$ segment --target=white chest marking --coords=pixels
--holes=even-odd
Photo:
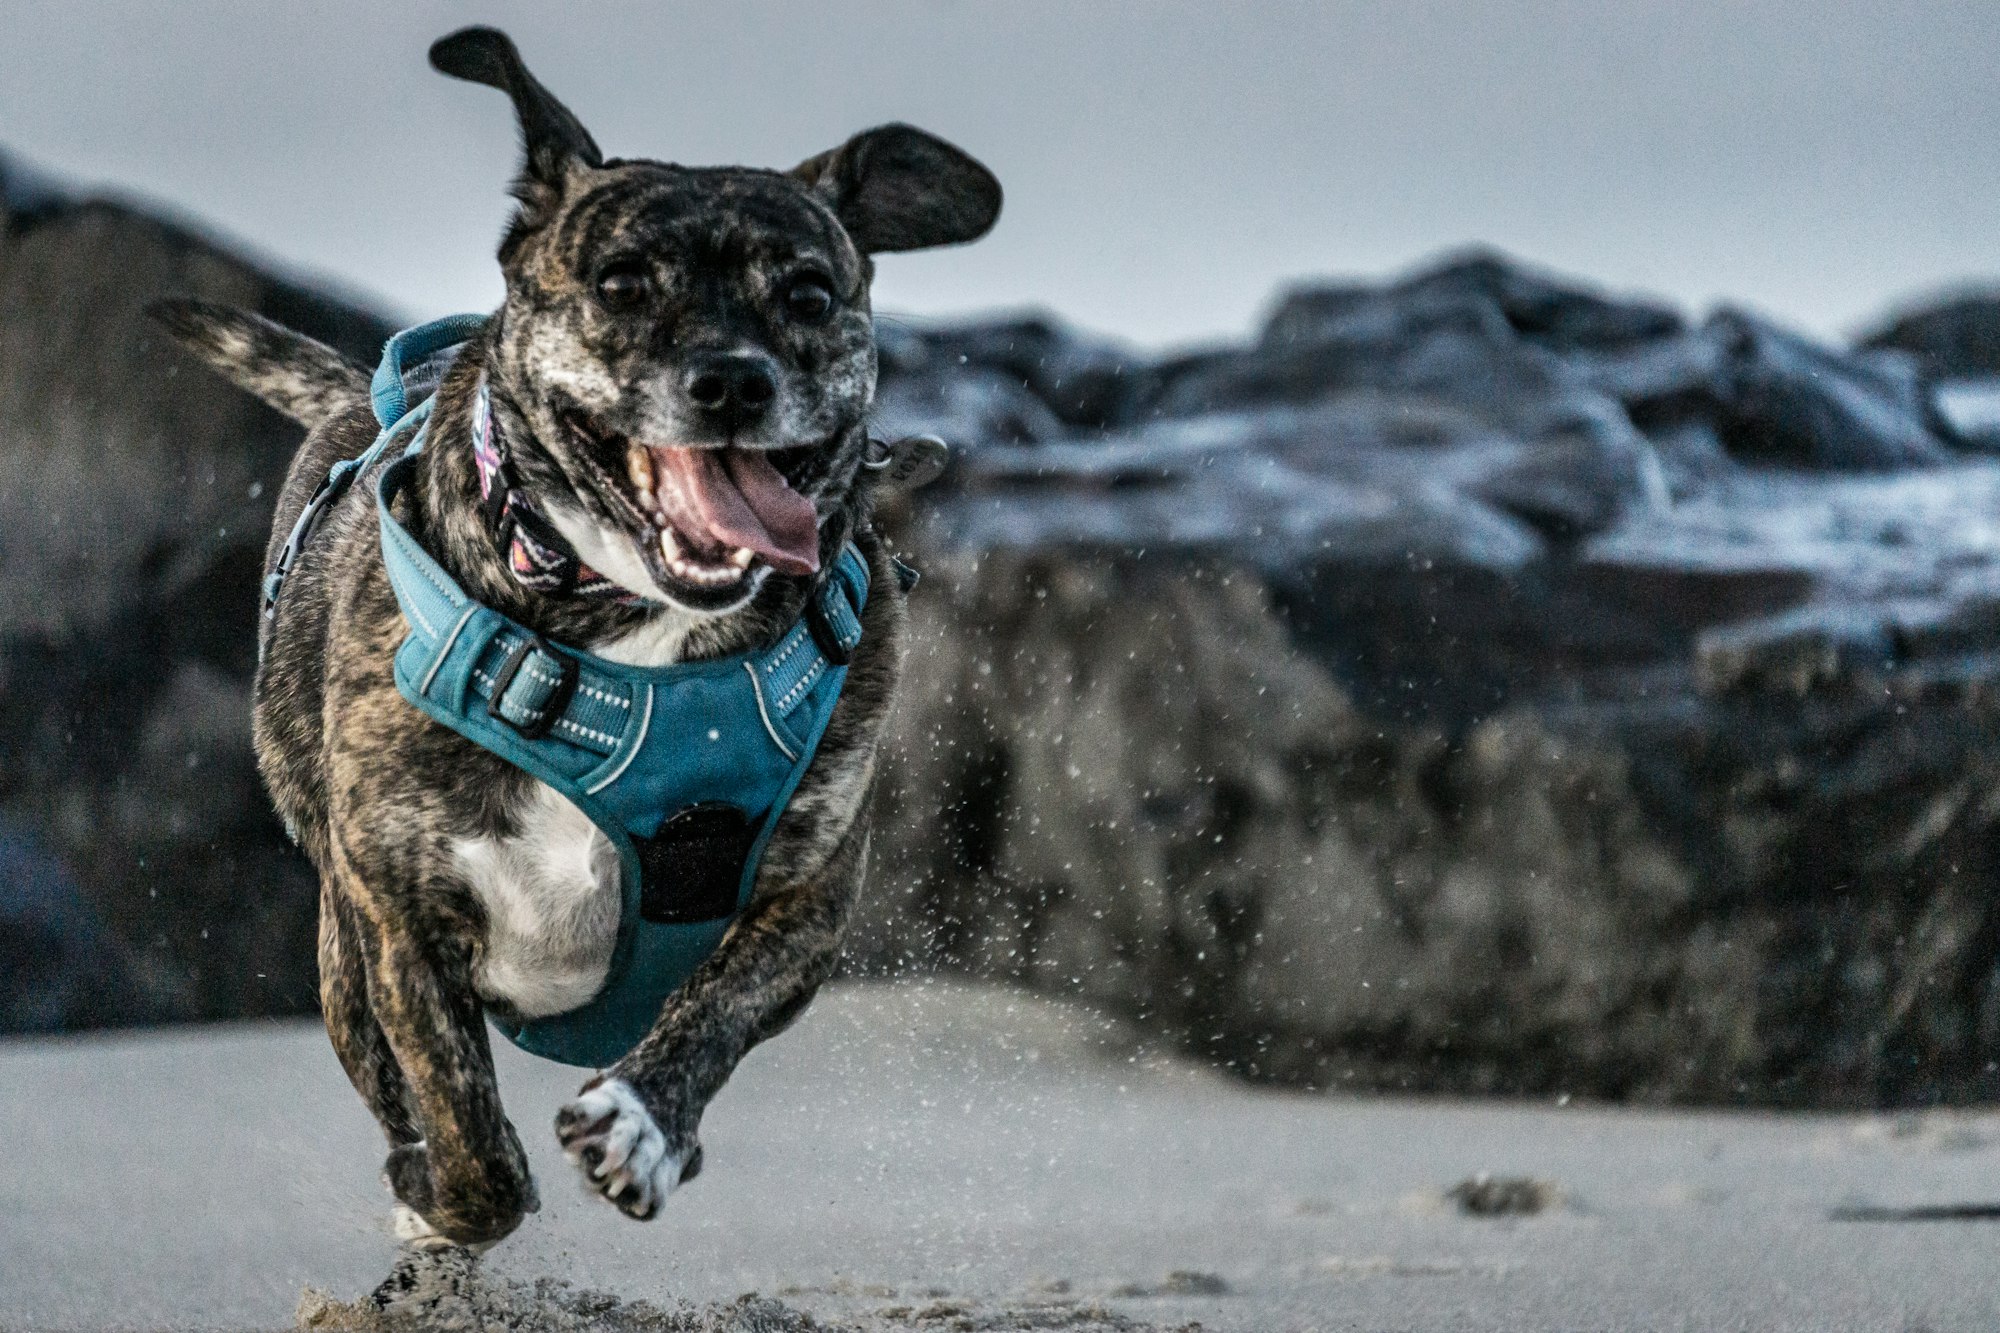
[[[514,837],[465,839],[456,846],[459,866],[487,913],[486,949],[475,983],[483,998],[505,1001],[526,1016],[565,1012],[587,1002],[603,984],[614,947],[621,914],[620,867],[615,849],[587,816],[547,785],[537,782],[517,819],[518,831]]]
[[[551,502],[544,507],[550,523],[566,539],[581,561],[628,591],[657,602],[672,604],[656,584],[626,535],[606,530],[569,505]]]

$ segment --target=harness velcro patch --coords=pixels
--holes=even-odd
[[[729,916],[737,910],[740,883],[758,831],[743,811],[725,803],[705,803],[682,811],[664,823],[652,838],[633,838],[642,869],[640,913],[645,922],[679,924],[707,921]]]

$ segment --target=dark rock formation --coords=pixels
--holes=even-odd
[[[1879,355],[1900,358],[1914,376],[1932,385],[1935,408],[1961,442],[1991,452],[2000,452],[2000,288],[1970,288],[1908,308],[1863,340],[1863,346]]]
[[[1478,255],[1382,288],[1311,289],[1282,301],[1258,346],[1119,366],[1132,397],[1088,426],[979,436],[914,520],[912,545],[929,563],[899,764],[891,769],[862,962],[881,969],[940,961],[1077,993],[1134,1012],[1253,1077],[1338,1085],[1831,1105],[1978,1098],[2000,1092],[1988,1055],[1999,1036],[1995,648],[2000,645],[2000,475],[1938,411],[1921,368],[1891,355],[1842,353],[1728,310],[1693,328],[1657,307],[1578,290]],[[1017,321],[936,333],[949,357],[899,352],[883,388],[888,425],[918,425],[920,402],[955,402],[961,431],[1039,393],[1023,366],[1070,363],[1046,324]]]
[[[312,1002],[314,887],[268,809],[249,752],[248,679],[254,656],[254,601],[272,501],[299,432],[291,424],[187,362],[140,318],[144,303],[167,293],[192,293],[257,309],[366,356],[388,332],[383,320],[269,275],[200,236],[111,202],[71,199],[0,162],[0,554],[0,822],[31,834],[67,872],[36,893],[71,883],[82,901],[61,911],[105,923],[142,999],[131,1006],[99,1005],[91,1015],[214,1017],[301,1010]],[[22,971],[0,968],[0,1014],[11,1011],[30,984]],[[9,859],[10,896],[26,891]]]
[[[1916,356],[1928,374],[1935,377],[2000,375],[2000,289],[1989,286],[1962,289],[1904,309],[1863,339],[1863,347],[1895,349]]]
[[[881,430],[943,432],[960,450],[943,482],[884,516],[927,575],[915,598],[919,632],[881,796],[874,879],[851,959],[866,970],[963,968],[1091,997],[1255,1078],[1328,1085],[1809,1104],[1918,1103],[1998,1094],[2000,902],[1999,471],[1973,413],[1938,391],[1988,392],[1908,338],[1858,353],[1821,346],[1740,311],[1690,323],[1668,307],[1591,292],[1482,252],[1382,285],[1311,286],[1285,295],[1255,342],[1151,357],[1035,316],[934,327],[883,322]],[[0,259],[0,819],[4,917],[115,981],[95,1006],[0,973],[0,1019],[17,1027],[275,1011],[309,1004],[311,888],[257,791],[245,734],[254,575],[272,484],[297,432],[165,352],[134,317],[144,299],[171,288],[254,305],[366,355],[387,329],[367,315],[266,278],[198,238],[125,210],[13,189]]]
[[[138,982],[132,957],[107,930],[60,864],[31,838],[0,827],[0,979],[0,1032],[49,1033],[133,1021],[148,1014],[148,995]]]

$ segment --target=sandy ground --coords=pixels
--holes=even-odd
[[[2000,1223],[1838,1220],[1838,1211],[2000,1201],[2000,1116],[1786,1117],[1340,1098],[1252,1090],[1149,1054],[1113,1023],[1008,992],[953,985],[864,985],[831,990],[794,1030],[752,1056],[706,1117],[707,1170],[652,1224],[632,1223],[580,1192],[547,1126],[577,1074],[503,1051],[508,1100],[541,1180],[544,1209],[482,1264],[479,1291],[453,1297],[503,1324],[565,1328],[806,1330],[819,1321],[878,1329],[1182,1327],[1235,1330],[1993,1329],[2000,1317]],[[286,1024],[0,1045],[0,1328],[287,1328],[303,1309],[325,1329],[354,1324],[354,1307],[398,1261],[377,1174],[383,1146],[315,1027]],[[1480,1173],[1543,1183],[1470,1191],[1475,1202],[1546,1202],[1534,1215],[1475,1216],[1449,1192]],[[616,1292],[626,1306],[577,1295],[581,1288]]]

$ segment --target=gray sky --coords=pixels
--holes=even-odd
[[[273,254],[424,315],[497,303],[493,255],[516,149],[504,97],[432,74],[423,60],[428,41],[464,21],[509,28],[535,70],[615,155],[786,166],[869,124],[902,118],[951,138],[993,166],[1009,193],[999,229],[974,248],[882,260],[877,305],[922,313],[1043,303],[1082,323],[1150,344],[1243,332],[1287,276],[1387,272],[1462,241],[1485,240],[1556,267],[1692,303],[1735,298],[1825,334],[1853,329],[1899,295],[2000,270],[2000,2],[1833,4],[1818,0],[1589,0],[1583,3],[1143,3],[934,0],[670,4],[217,3],[213,0],[11,0],[0,45],[0,144],[61,173],[166,200]]]

